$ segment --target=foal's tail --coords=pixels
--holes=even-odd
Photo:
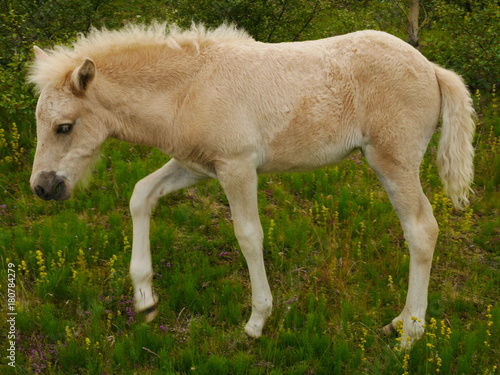
[[[474,119],[475,115],[471,97],[461,77],[453,72],[434,65],[436,76],[440,86],[442,101],[442,131],[437,154],[437,161],[440,176],[444,183],[445,188],[455,208],[462,208],[469,203],[468,196],[472,191],[471,186],[473,178],[473,163],[474,149],[472,143],[475,127]]]

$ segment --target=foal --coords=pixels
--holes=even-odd
[[[364,31],[316,41],[275,44],[258,43],[243,32],[226,25],[210,32],[199,26],[183,32],[174,27],[168,33],[161,24],[149,27],[132,26],[120,31],[94,31],[87,37],[81,37],[72,48],[58,47],[47,53],[35,47],[36,57],[30,78],[40,92],[37,110],[37,147],[30,184],[40,198],[61,200],[69,198],[75,185],[104,140],[110,137],[156,147],[173,157],[166,165],[137,183],[130,202],[133,225],[133,245],[130,269],[137,311],[145,312],[147,321],[153,319],[157,312],[158,298],[153,291],[149,233],[151,211],[160,197],[205,179],[214,178],[219,180],[229,200],[235,233],[249,268],[252,293],[252,313],[244,331],[252,337],[259,337],[272,308],[272,298],[266,275],[262,250],[263,234],[257,207],[257,173],[303,171],[337,163],[356,149],[361,150],[381,181],[401,222],[410,253],[409,289],[404,310],[384,329],[390,333],[402,321],[404,347],[423,334],[430,270],[438,229],[431,206],[423,193],[419,179],[419,168],[426,148],[442,114],[443,120],[437,162],[447,192],[456,207],[465,206],[473,175],[472,164],[473,110],[469,93],[460,77],[431,63],[416,50],[395,37],[382,32]]]

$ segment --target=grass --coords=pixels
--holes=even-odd
[[[259,181],[259,202],[265,235],[265,259],[276,305],[261,339],[253,340],[242,332],[250,311],[248,272],[233,233],[227,201],[217,181],[207,182],[163,198],[153,214],[151,234],[156,290],[161,299],[159,317],[149,325],[142,322],[133,309],[131,284],[128,275],[132,227],[127,205],[135,182],[164,164],[168,158],[157,151],[113,141],[107,142],[87,188],[77,190],[71,201],[46,203],[32,196],[28,184],[34,148],[32,130],[2,119],[0,177],[0,285],[2,313],[0,332],[8,332],[7,311],[8,263],[15,265],[16,319],[15,368],[9,367],[5,354],[8,348],[7,334],[3,335],[1,374],[184,374],[494,374],[500,372],[500,277],[499,188],[500,176],[500,120],[495,93],[476,95],[478,117],[475,195],[468,211],[455,212],[442,190],[434,162],[438,135],[433,139],[421,169],[422,182],[441,228],[430,285],[427,332],[408,354],[397,351],[397,338],[381,335],[380,328],[401,312],[406,296],[409,258],[399,222],[374,173],[357,153],[339,165],[304,174],[262,176]]]

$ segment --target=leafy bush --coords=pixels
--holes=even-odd
[[[500,7],[495,0],[450,1],[444,0],[432,0],[432,28],[425,33],[424,44],[422,50],[429,58],[434,60],[446,67],[454,70],[463,76],[471,88],[477,88],[490,90],[493,83],[498,85],[500,74],[500,45],[498,41],[500,37]]]

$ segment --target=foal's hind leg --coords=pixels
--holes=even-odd
[[[146,321],[151,321],[157,315],[157,297],[152,288],[152,281],[153,273],[151,261],[149,233],[151,212],[160,197],[193,184],[202,179],[193,175],[181,167],[174,158],[168,162],[168,163],[158,170],[138,182],[135,186],[134,190],[130,203],[130,207],[133,223],[133,237],[132,254],[130,268],[130,273],[134,289],[135,306],[138,311],[144,313]]]
[[[386,190],[402,224],[405,238],[408,244],[410,255],[410,264],[409,287],[405,306],[401,314],[392,321],[389,325],[383,328],[387,332],[392,332],[396,330],[398,325],[402,321],[402,346],[407,348],[411,347],[413,341],[421,337],[424,331],[425,317],[427,306],[428,287],[432,260],[438,233],[438,226],[433,214],[431,205],[422,190],[419,178],[418,164],[413,160],[413,165],[398,160],[392,154],[389,158],[373,149],[367,148],[366,155],[368,160],[377,173]]]

